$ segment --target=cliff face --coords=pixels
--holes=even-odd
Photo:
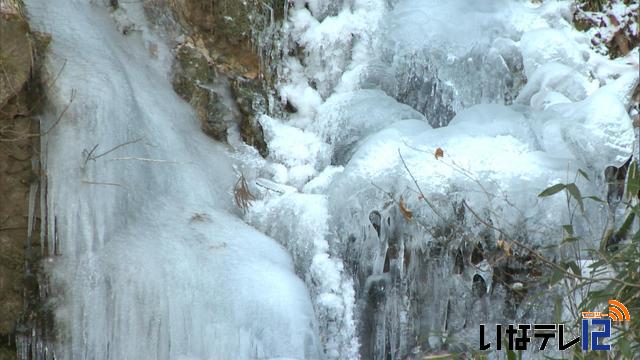
[[[39,144],[38,127],[32,117],[33,111],[37,109],[40,97],[37,84],[38,56],[48,41],[46,36],[32,32],[21,8],[21,4],[14,0],[1,0],[0,5],[0,359],[15,359],[17,324],[25,321],[29,317],[27,309],[33,294],[37,294],[38,286],[32,270],[39,253],[39,238],[35,235],[38,221],[35,215],[29,223],[29,194],[33,195],[32,213],[36,213],[35,197],[38,187],[39,178],[37,164]]]
[[[266,2],[246,1],[172,0],[149,0],[144,4],[148,14],[160,24],[176,26],[183,35],[175,50],[177,62],[175,66],[174,87],[177,93],[193,106],[206,134],[225,143],[231,129],[237,129],[244,142],[256,148],[264,158],[269,154],[261,127],[253,115],[259,112],[267,112],[277,106],[270,95],[272,72],[268,64],[261,63],[261,59],[267,59],[272,51],[269,31],[278,32],[276,23],[284,17],[284,7],[276,1]]]

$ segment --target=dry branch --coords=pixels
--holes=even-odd
[[[251,202],[255,200],[254,195],[250,191],[246,180],[243,174],[241,174],[234,187],[234,198],[237,206],[243,210],[243,213],[246,213],[248,209],[251,205]]]

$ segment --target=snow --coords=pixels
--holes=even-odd
[[[468,50],[476,46],[488,45],[499,33],[506,37],[516,36],[515,29],[509,27],[509,21],[496,21],[496,18],[508,18],[519,9],[521,13],[525,10],[521,4],[503,0],[496,1],[492,0],[473,1],[467,0],[451,3],[432,0],[418,2],[417,1],[399,1],[393,9],[389,22],[389,27],[392,31],[391,35],[397,47],[408,48],[421,48],[428,44],[428,46],[450,52],[452,56],[461,57],[465,56]],[[460,14],[465,14],[464,22],[452,20],[459,18]]]
[[[226,149],[203,135],[191,109],[173,91],[167,71],[168,48],[146,27],[141,3],[121,3],[121,9],[111,17],[107,6],[95,1],[29,0],[28,9],[36,29],[52,33],[53,40],[46,67],[51,79],[65,65],[50,94],[50,105],[42,127],[48,128],[69,101],[73,90],[75,99],[58,125],[41,141],[48,182],[47,202],[49,251],[60,253],[52,262],[51,273],[58,306],[55,323],[60,335],[56,358],[125,359],[188,359],[321,358],[317,324],[307,288],[294,272],[291,256],[275,241],[247,225],[236,216],[231,193],[236,176]],[[135,23],[135,30],[123,36],[115,23]],[[156,56],[148,51],[155,44]]]
[[[351,92],[339,92],[328,98],[318,109],[318,115],[308,128],[320,136],[330,147],[331,158],[333,163],[343,163],[348,158],[349,152],[359,140],[370,134],[382,129],[391,122],[406,119],[424,119],[423,115],[406,105],[401,104],[380,90],[363,89]]]
[[[554,109],[563,116],[564,120],[571,119],[571,123],[566,123],[564,138],[556,143],[563,141],[571,148],[573,157],[586,165],[599,169],[603,169],[610,164],[623,162],[630,155],[634,139],[634,132],[624,99],[629,97],[638,82],[638,75],[629,74],[599,89],[586,99],[572,105],[558,105]]]

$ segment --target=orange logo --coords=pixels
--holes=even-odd
[[[607,315],[614,321],[630,321],[630,314],[628,310],[625,305],[620,302],[616,300],[609,300],[609,312]]]
[[[598,319],[606,317],[610,317],[612,321],[630,321],[630,314],[626,306],[620,302],[616,300],[609,300],[609,313],[603,313],[599,312],[587,311],[582,312],[582,317],[585,319]]]

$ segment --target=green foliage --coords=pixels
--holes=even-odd
[[[574,287],[570,290],[582,290],[584,297],[577,309],[588,311],[598,311],[607,313],[609,299],[618,300],[627,307],[631,315],[631,321],[612,321],[612,353],[608,355],[597,352],[582,353],[579,349],[573,355],[572,359],[598,359],[610,356],[614,358],[631,359],[640,354],[640,229],[637,225],[640,218],[640,205],[627,203],[627,213],[622,224],[613,231],[617,244],[608,247],[608,241],[602,241],[606,245],[598,250],[587,250],[591,263],[586,268],[592,275],[585,277],[577,262],[572,260],[557,263],[547,281],[550,287],[566,280],[572,280],[564,282]],[[600,203],[605,202],[594,196],[583,197],[576,183],[569,184],[556,184],[542,191],[538,196],[543,197],[553,196],[564,190],[568,202],[571,198],[584,214],[584,198]],[[629,169],[626,180],[626,199],[631,202],[635,202],[640,191],[640,175],[637,162],[633,161]],[[562,225],[563,239],[560,246],[579,240],[572,224]],[[559,297],[555,307],[556,322],[561,322],[562,297]],[[580,169],[576,177],[581,176],[588,180],[589,176]]]
[[[584,209],[583,198],[579,189],[575,183],[571,183],[566,185],[566,189],[567,191],[571,196],[578,204],[582,212],[584,212]]]
[[[563,190],[565,190],[569,198],[573,199],[579,207],[582,213],[584,211],[584,199],[589,199],[600,202],[604,202],[598,198],[594,196],[583,197],[578,187],[575,183],[570,183],[566,184],[562,183],[558,183],[549,187],[541,192],[538,196],[541,197],[548,197],[553,195]],[[588,179],[588,176],[580,169],[578,173]]]
[[[599,253],[595,255],[602,261],[594,265],[594,272],[603,271],[609,264],[609,269],[615,273],[613,279],[599,282],[598,290],[590,291],[580,306],[584,309],[606,309],[608,300],[615,299],[619,301],[627,307],[631,315],[631,321],[612,322],[613,330],[613,343],[612,350],[626,359],[634,358],[635,353],[640,355],[640,248],[637,240],[620,247],[613,253]]]
[[[547,197],[555,194],[565,189],[567,185],[560,183],[552,186],[542,191],[538,196],[541,197]]]
[[[626,195],[628,199],[635,197],[640,191],[640,173],[638,170],[638,166],[637,161],[633,161],[630,165],[627,176],[627,180]]]

